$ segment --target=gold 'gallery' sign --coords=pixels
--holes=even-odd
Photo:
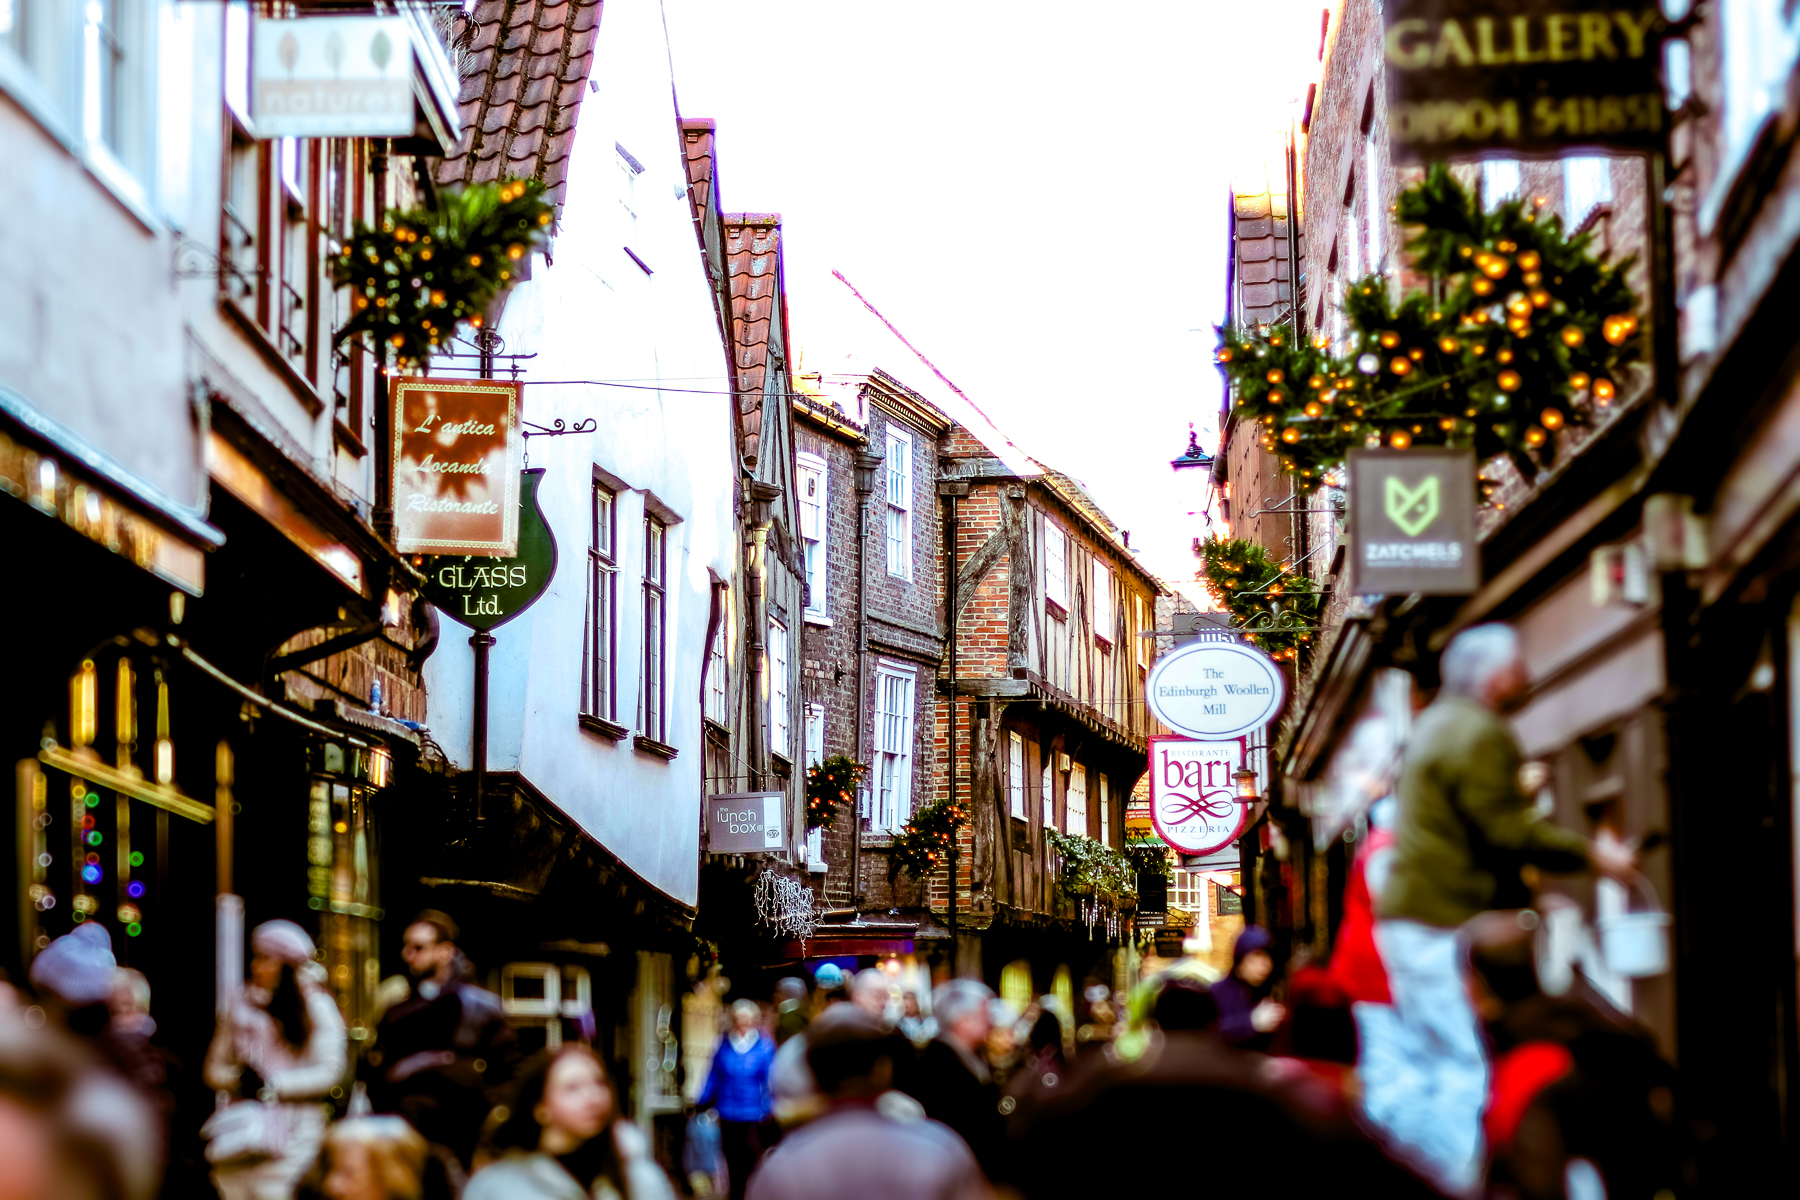
[[[512,381],[395,377],[389,389],[393,415],[393,494],[396,549],[402,553],[511,557],[517,554],[521,459],[520,384]]]
[[[1660,149],[1667,125],[1659,69],[1662,18],[1655,4],[1623,4],[1592,0],[1387,0],[1384,38],[1391,152],[1396,162],[1418,162],[1472,154],[1551,155],[1572,148],[1639,151]]]

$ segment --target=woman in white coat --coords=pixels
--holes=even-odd
[[[323,974],[310,937],[293,922],[278,920],[259,925],[251,936],[250,979],[220,1023],[205,1061],[206,1084],[221,1093],[221,1108],[208,1123],[207,1156],[222,1200],[291,1200],[299,1181],[317,1159],[327,1123],[325,1104],[332,1088],[342,1083],[347,1069],[346,1030],[334,997],[321,985]]]

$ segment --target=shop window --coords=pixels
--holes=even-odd
[[[665,674],[666,570],[666,524],[655,516],[646,514],[644,523],[643,600],[643,634],[640,677],[639,731],[644,737],[659,743],[665,742],[666,680]]]
[[[1481,183],[1481,198],[1484,208],[1491,210],[1497,208],[1502,202],[1518,197],[1522,188],[1521,163],[1516,159],[1492,159],[1482,162]]]
[[[789,679],[790,651],[787,624],[771,617],[768,638],[768,658],[770,710],[769,714],[770,748],[774,753],[791,759],[792,751],[790,742],[791,694]]]
[[[827,615],[826,538],[825,508],[827,492],[827,467],[822,458],[808,454],[798,454],[797,459],[797,482],[799,498],[800,532],[804,550],[804,561],[807,589],[806,616],[824,619]]]
[[[1204,873],[1175,868],[1172,875],[1169,897],[1173,905],[1204,919],[1208,913],[1207,879]]]
[[[583,713],[608,722],[617,721],[616,670],[617,622],[616,495],[612,489],[597,481],[592,486],[586,640],[587,644]]]
[[[1611,159],[1605,156],[1590,155],[1565,158],[1562,163],[1564,190],[1564,214],[1566,228],[1577,229],[1595,208],[1613,200]]]
[[[884,831],[898,831],[911,814],[911,764],[914,723],[914,675],[910,670],[883,665],[877,670],[876,752],[876,805],[875,828]]]
[[[912,575],[912,507],[913,478],[912,441],[909,435],[891,428],[887,434],[886,468],[887,542],[887,562],[889,575],[910,579]]]
[[[1087,788],[1087,773],[1084,765],[1076,764],[1071,768],[1065,803],[1066,833],[1071,835],[1088,836]]]
[[[1371,271],[1380,271],[1383,255],[1383,226],[1386,216],[1380,201],[1381,170],[1384,160],[1377,137],[1370,135],[1365,138],[1365,184],[1363,198],[1364,221],[1367,232],[1367,259]]]
[[[583,967],[548,963],[521,962],[504,964],[501,973],[501,998],[504,1011],[517,1034],[521,1050],[528,1054],[540,1049],[556,1050],[567,1040],[581,1040],[592,1025],[592,987],[589,972]]]

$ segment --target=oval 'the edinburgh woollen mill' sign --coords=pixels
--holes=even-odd
[[[463,625],[480,630],[493,629],[523,612],[541,596],[555,575],[557,552],[554,536],[539,507],[537,495],[544,468],[535,468],[521,472],[516,526],[518,553],[510,557],[490,557],[474,555],[430,556],[423,559],[419,569],[426,577],[425,593],[440,612]]]
[[[1279,713],[1285,700],[1285,678],[1281,667],[1266,654],[1246,644],[1234,642],[1196,642],[1182,646],[1158,659],[1147,680],[1148,701],[1153,713],[1168,727],[1188,737],[1214,741],[1236,738],[1261,729]]]

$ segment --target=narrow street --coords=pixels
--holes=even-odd
[[[0,744],[14,784],[0,877],[15,916],[0,951],[0,1200],[1047,1200],[1109,1193],[1547,1200],[1678,1200],[1791,1194],[1800,1173],[1800,312],[1800,16],[1787,0],[1325,0],[856,4],[821,0],[0,0],[0,524],[16,573]]]

